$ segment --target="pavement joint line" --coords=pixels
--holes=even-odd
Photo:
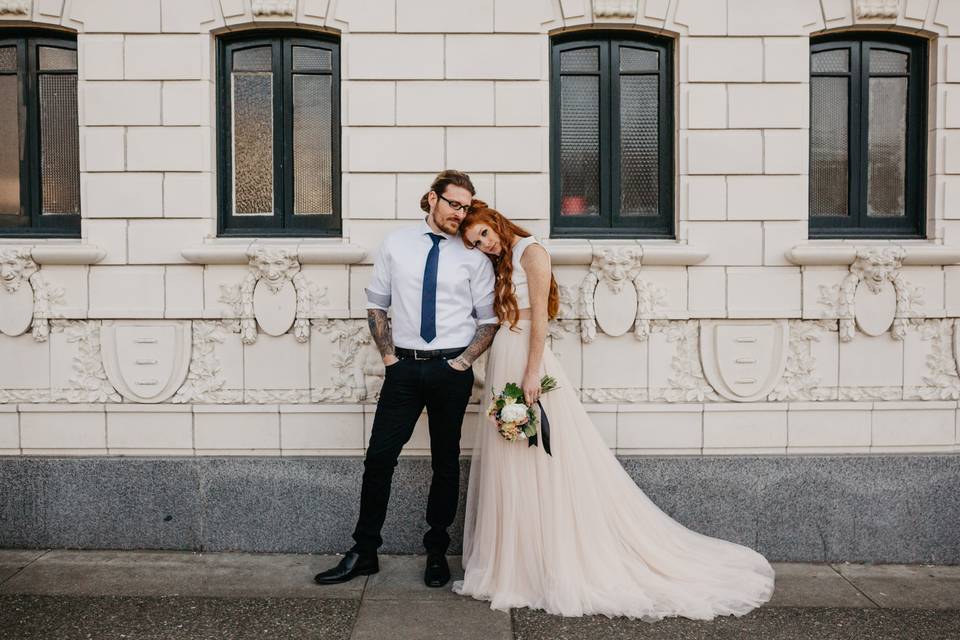
[[[350,631],[350,637],[351,639],[355,637],[356,629],[358,623],[360,619],[361,612],[364,604],[364,600],[370,577],[368,576],[363,576],[363,586],[361,590],[359,598],[357,601],[357,607],[356,614],[353,619]]]
[[[52,553],[53,549],[46,549],[35,558],[26,564],[21,567],[16,571],[5,579],[0,581],[0,586],[8,582],[16,577],[24,571],[29,567],[51,553]]]
[[[833,570],[844,580],[869,601],[875,605],[878,609],[887,609],[884,607],[873,599],[864,591],[838,570],[834,563],[828,563],[828,566]]]

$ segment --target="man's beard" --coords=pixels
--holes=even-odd
[[[459,230],[460,222],[454,219],[445,219],[435,214],[433,214],[434,223],[443,231],[451,235],[456,235]]]

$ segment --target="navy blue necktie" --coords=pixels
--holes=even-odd
[[[444,237],[431,233],[427,233],[434,244],[428,254],[424,271],[422,294],[420,335],[429,344],[436,336],[436,291],[439,255],[439,243]]]

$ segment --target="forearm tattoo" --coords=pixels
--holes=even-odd
[[[498,328],[498,325],[490,324],[485,324],[479,326],[472,341],[457,359],[467,366],[471,366],[474,362],[490,345]]]
[[[368,309],[368,327],[378,349],[382,357],[390,355],[395,355],[395,349],[392,337],[392,330],[387,316],[387,312],[379,309]]]

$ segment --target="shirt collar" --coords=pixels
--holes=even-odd
[[[421,233],[424,234],[430,233],[441,236],[445,239],[449,240],[455,237],[442,231],[438,234],[434,231],[427,222],[427,218],[424,217],[421,224]]]

